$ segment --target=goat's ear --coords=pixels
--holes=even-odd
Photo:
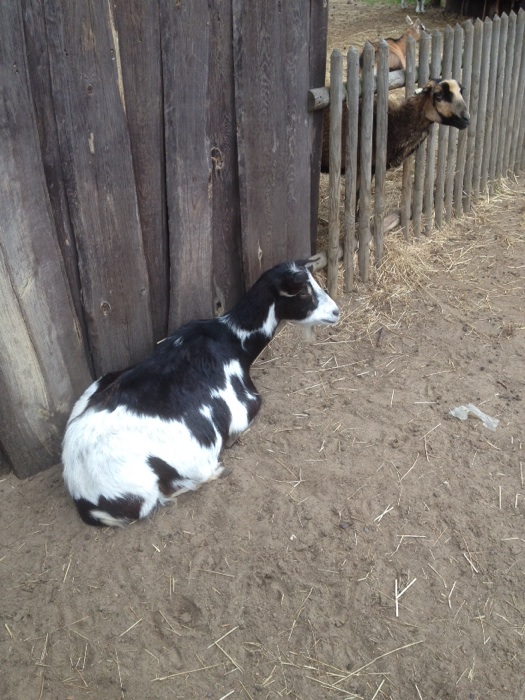
[[[308,280],[308,273],[304,270],[291,270],[281,279],[280,294],[283,296],[295,296],[301,291]]]
[[[407,15],[406,18],[406,24],[409,25],[409,26],[414,24],[415,23],[411,20],[410,16]]]
[[[435,86],[436,82],[437,81],[431,80],[429,80],[423,87],[421,90],[422,93],[428,94],[432,92]]]

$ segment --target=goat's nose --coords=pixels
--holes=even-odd
[[[336,319],[338,319],[340,315],[340,312],[338,307],[335,307],[332,312],[333,317]]]

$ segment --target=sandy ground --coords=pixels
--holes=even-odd
[[[387,240],[385,261],[412,261],[401,282],[382,280],[377,292],[361,284],[350,298],[340,299],[343,319],[338,327],[317,332],[316,343],[306,345],[295,327],[284,328],[257,362],[252,374],[265,403],[253,426],[223,458],[229,474],[157,513],[150,520],[119,530],[90,528],[81,522],[63,486],[59,466],[22,483],[10,474],[1,478],[0,579],[0,697],[6,700],[110,700],[266,698],[397,700],[525,700],[525,431],[525,181],[522,177],[447,230],[408,248],[395,235]],[[331,19],[357,26],[379,27],[379,13],[355,4],[332,1]],[[472,417],[461,423],[448,410],[469,401],[500,422],[494,432]],[[405,14],[391,7],[386,34],[396,34]],[[427,20],[444,21],[440,10],[430,10]]]

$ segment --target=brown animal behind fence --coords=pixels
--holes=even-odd
[[[417,43],[421,36],[421,32],[425,32],[425,27],[418,18],[415,22],[407,15],[406,20],[408,26],[400,37],[396,39],[390,37],[385,39],[389,50],[389,71],[400,70],[406,68],[406,62],[407,40],[410,35]],[[377,71],[377,55],[379,42],[371,42],[375,52],[374,70]],[[361,51],[360,58],[360,66],[362,69],[363,61],[363,54]]]

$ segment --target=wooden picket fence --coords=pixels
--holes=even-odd
[[[318,109],[330,105],[329,226],[327,279],[329,294],[336,295],[341,232],[341,157],[345,157],[343,243],[344,291],[351,291],[354,283],[354,255],[358,241],[358,270],[361,281],[367,281],[369,276],[371,240],[375,265],[379,267],[382,257],[384,232],[400,223],[405,237],[416,239],[468,212],[481,196],[493,195],[496,181],[525,169],[524,137],[525,133],[525,11],[473,23],[469,20],[462,26],[421,35],[417,67],[415,41],[409,37],[406,71],[388,72],[388,49],[385,41],[380,42],[377,72],[374,76],[374,51],[370,43],[364,47],[362,73],[359,69],[359,52],[353,47],[348,51],[346,85],[343,84],[342,55],[336,49],[331,55],[331,87],[310,91],[310,109]],[[461,131],[449,127],[434,125],[429,136],[416,153],[404,162],[399,213],[387,215],[385,211],[385,186],[388,90],[404,86],[407,97],[433,77],[453,78],[461,82],[472,120],[467,130]],[[342,109],[347,109],[346,154],[341,155]],[[376,138],[375,185],[372,189],[372,138]],[[377,132],[372,134],[374,94],[377,94]],[[358,148],[360,157],[360,172],[356,173]],[[355,204],[357,190],[359,194],[358,209]]]

